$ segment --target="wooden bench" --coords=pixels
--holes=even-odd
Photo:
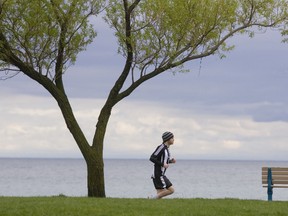
[[[268,201],[272,201],[273,189],[274,188],[288,188],[288,166],[287,168],[283,167],[262,167],[262,181],[263,187],[267,187]]]

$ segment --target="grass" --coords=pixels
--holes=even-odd
[[[279,201],[275,201],[271,202],[254,200],[222,199],[164,199],[160,200],[138,199],[97,198],[75,197],[70,197],[58,196],[56,197],[0,197],[0,215],[3,216],[85,216],[111,216],[115,215],[120,216],[151,216],[155,215],[160,216],[168,215],[179,216],[260,216],[287,216],[288,208],[287,202]]]

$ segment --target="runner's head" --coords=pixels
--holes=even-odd
[[[169,145],[173,144],[174,140],[174,134],[171,132],[167,131],[163,133],[162,136],[163,143],[169,142],[168,143]]]

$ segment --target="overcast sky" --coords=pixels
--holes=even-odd
[[[116,105],[109,123],[104,148],[104,158],[148,158],[157,145],[161,144],[161,134],[166,131],[172,131],[175,135],[175,144],[171,148],[171,152],[176,159],[216,159],[249,160],[287,160],[288,144],[288,99],[287,95],[288,89],[288,44],[281,43],[281,38],[278,32],[270,31],[264,34],[257,34],[253,39],[243,36],[229,40],[230,44],[235,44],[236,48],[223,59],[213,56],[187,64],[186,68],[190,69],[191,73],[165,73],[145,83],[130,96]],[[21,74],[11,79],[0,82],[0,157],[82,157],[78,148],[67,128],[56,102],[39,84]],[[98,115],[105,98],[123,66],[124,60],[118,55],[115,39],[107,28],[101,25],[97,27],[98,35],[93,44],[89,46],[86,52],[81,53],[75,65],[69,68],[64,77],[66,88],[76,116],[88,140],[92,140]]]

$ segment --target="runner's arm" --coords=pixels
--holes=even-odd
[[[158,166],[163,166],[164,164],[159,160],[158,159],[156,154],[155,156],[154,152],[150,157],[150,161],[154,163],[155,164],[160,165]]]

